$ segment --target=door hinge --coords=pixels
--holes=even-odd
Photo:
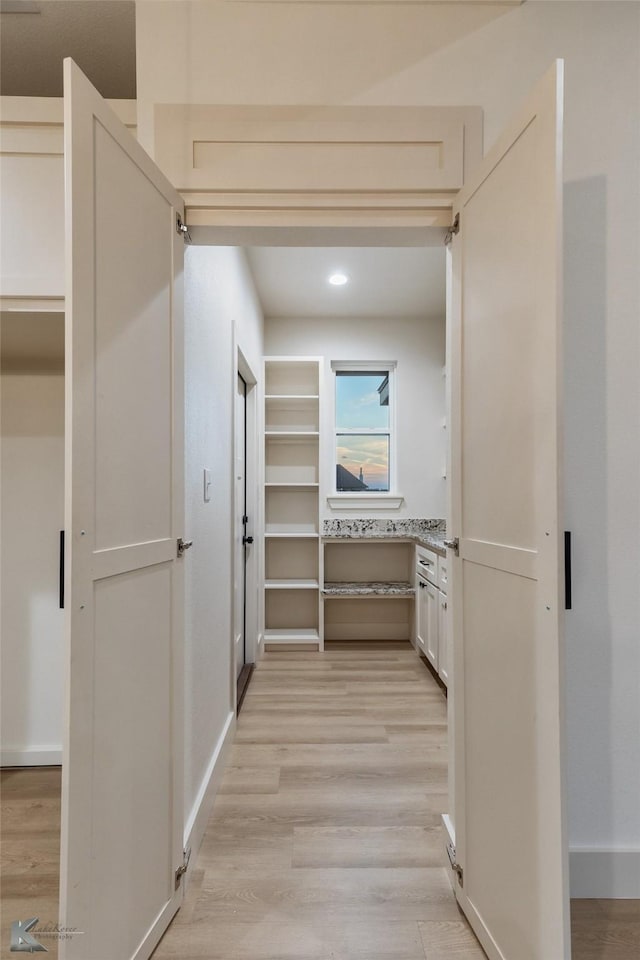
[[[456,848],[450,840],[447,844],[447,852],[452,871],[457,875],[459,886],[464,887],[464,880],[463,869],[460,864],[457,863],[456,854]]]
[[[446,539],[443,541],[445,547],[454,551],[455,555],[459,557],[459,538],[455,538],[451,539]]]
[[[186,874],[188,867],[191,854],[191,847],[183,850],[183,861],[181,865],[175,872],[175,889],[177,890],[179,887],[183,876]]]
[[[192,239],[188,228],[182,220],[181,216],[178,213],[176,216],[176,232],[183,237],[184,242],[188,244],[192,244]]]
[[[458,212],[455,216],[452,226],[448,230],[445,236],[444,241],[445,245],[449,245],[455,235],[457,235],[460,231],[460,216]]]
[[[193,544],[193,540],[186,541],[181,538],[177,538],[177,557],[182,557],[186,551],[191,548]]]

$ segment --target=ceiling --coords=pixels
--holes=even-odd
[[[62,59],[71,56],[104,97],[116,99],[136,99],[136,83],[135,3],[131,0],[0,0],[0,89],[3,96],[26,96],[61,97],[63,92]]]
[[[438,247],[368,248],[253,247],[247,249],[250,266],[265,316],[283,318],[356,317],[373,319],[382,318],[445,317],[445,251],[443,245]],[[327,281],[328,276],[337,271],[345,273],[350,281],[344,286],[332,286]]]

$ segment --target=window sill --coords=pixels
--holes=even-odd
[[[363,509],[374,510],[395,510],[400,509],[404,502],[404,497],[390,494],[369,495],[351,494],[338,494],[327,497],[327,503],[330,508],[334,510],[342,510]]]

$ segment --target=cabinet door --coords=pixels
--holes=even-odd
[[[568,850],[565,829],[564,785],[563,570],[561,383],[562,371],[562,65],[560,61],[543,80],[455,199],[454,214],[459,213],[459,234],[452,240],[449,342],[451,362],[451,531],[459,539],[459,556],[449,556],[454,640],[454,756],[456,857],[463,871],[457,898],[490,960],[567,960],[570,956]]]
[[[183,214],[182,200],[71,60],[65,60],[65,140],[68,278],[66,317],[66,609],[68,690],[62,789],[61,925],[84,931],[59,945],[63,960],[146,960],[181,903],[182,892],[175,875],[183,860],[183,751],[182,676],[184,621],[183,581],[185,560],[177,558],[177,538],[184,536],[182,259],[184,242],[176,230],[176,217]]]
[[[423,592],[426,599],[426,607],[425,620],[426,626],[425,649],[425,653],[429,661],[437,672],[438,668],[439,643],[438,636],[438,604],[439,592],[436,587],[427,582]]]
[[[451,660],[449,646],[449,632],[447,628],[447,596],[439,591],[438,604],[438,669],[439,675],[444,684],[448,686],[449,682],[450,668]]]
[[[428,618],[427,613],[427,598],[426,583],[418,578],[417,585],[416,608],[416,644],[419,651],[426,653],[426,642]]]

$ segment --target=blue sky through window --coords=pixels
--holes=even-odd
[[[337,471],[337,490],[348,490],[367,489],[371,491],[389,491],[389,410],[388,401],[382,404],[381,400],[388,395],[384,388],[388,376],[386,371],[361,373],[336,371],[336,463],[349,473]],[[361,483],[354,484],[351,478]]]

